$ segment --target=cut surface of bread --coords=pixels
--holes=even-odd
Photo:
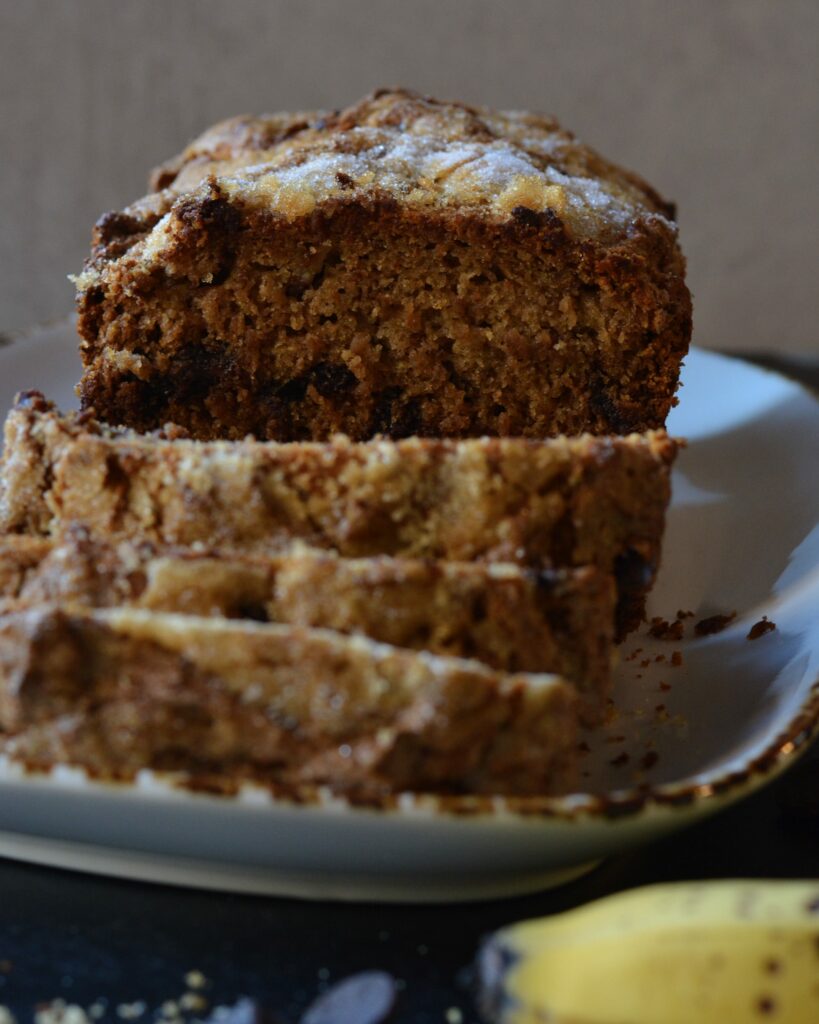
[[[50,604],[99,608],[133,607],[148,610],[326,628],[416,650],[475,659],[504,672],[553,672],[570,680],[579,689],[584,721],[599,721],[610,691],[613,648],[615,589],[612,577],[590,567],[565,570],[530,570],[513,565],[414,560],[386,557],[346,559],[305,549],[273,556],[173,550],[158,553],[147,543],[95,541],[76,529],[59,541],[22,535],[0,536],[0,615]]]
[[[73,763],[99,778],[131,778],[143,768],[186,773],[193,780],[210,778],[221,784],[257,781],[293,797],[320,786],[356,801],[377,801],[402,791],[517,795],[565,793],[574,785],[576,757],[576,699],[573,687],[554,676],[498,673],[477,662],[403,650],[330,631],[130,610],[66,611],[46,607],[0,617],[0,750],[36,768]]]
[[[74,522],[98,538],[140,538],[158,547],[195,545],[269,553],[300,542],[349,557],[382,556],[511,563],[537,568],[591,565],[616,577],[618,585],[618,630],[621,635],[642,621],[645,597],[657,570],[676,445],[663,431],[624,437],[557,438],[543,441],[520,439],[380,439],[356,444],[339,437],[328,443],[199,442],[159,435],[147,436],[105,428],[87,416],[61,416],[36,392],[24,393],[7,419],[0,496],[0,532],[54,535]]]
[[[95,228],[93,253],[76,281],[83,360],[82,403],[107,421],[147,431],[175,421],[199,438],[327,439],[337,431],[359,440],[374,436],[548,436],[563,433],[630,433],[664,426],[691,334],[691,305],[672,207],[642,180],[605,160],[547,117],[442,102],[404,90],[382,90],[343,111],[233,119],[214,127],[154,176],[154,192],[122,211],[106,214]]]

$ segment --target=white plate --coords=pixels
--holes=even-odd
[[[179,884],[314,897],[422,900],[479,898],[521,892],[571,877],[599,858],[690,823],[754,790],[795,759],[816,730],[819,717],[819,471],[819,403],[804,390],[774,374],[715,354],[693,350],[686,363],[680,407],[670,417],[669,430],[690,439],[675,472],[662,572],[651,598],[649,614],[671,619],[679,608],[705,615],[738,611],[730,628],[710,637],[694,638],[690,619],[682,643],[651,639],[644,629],[625,644],[615,690],[620,715],[589,741],[584,780],[589,792],[557,800],[499,801],[493,806],[408,797],[394,810],[351,808],[339,801],[290,806],[251,789],[238,798],[192,795],[148,774],[134,786],[101,785],[67,768],[45,777],[25,777],[15,766],[0,766],[0,854],[59,866]],[[66,408],[74,404],[73,385],[80,373],[72,327],[65,323],[38,330],[0,349],[0,409],[6,409],[19,388],[37,387]],[[778,628],[752,642],[745,636],[764,613]],[[682,652],[682,666],[669,664],[672,651]]]

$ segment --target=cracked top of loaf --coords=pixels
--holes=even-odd
[[[380,90],[345,110],[237,117],[212,127],[152,176],[154,192],[119,213],[106,215],[97,226],[96,256],[118,256],[117,237],[145,231],[140,259],[146,263],[161,262],[163,251],[173,243],[177,217],[190,197],[203,198],[214,191],[251,211],[261,211],[289,221],[309,216],[317,207],[338,202],[393,202],[412,210],[462,214],[563,232],[574,241],[594,240],[606,244],[620,241],[650,222],[674,233],[674,208],[637,176],[606,161],[551,118],[524,112],[501,112],[428,98],[410,90]],[[94,259],[78,280],[80,288],[93,283]]]

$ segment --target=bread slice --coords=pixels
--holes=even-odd
[[[608,438],[504,439],[371,441],[357,444],[340,437],[329,443],[199,442],[106,429],[89,417],[61,416],[37,392],[25,393],[7,419],[0,491],[0,531],[49,536],[75,522],[99,538],[140,538],[158,547],[195,545],[270,553],[298,541],[352,558],[376,555],[485,562],[504,561],[538,569],[590,565],[616,576],[618,587],[618,627],[621,634],[641,622],[645,596],[657,569],[676,444],[663,432]]]
[[[328,628],[347,634],[360,634],[391,645],[445,655],[474,658],[504,672],[552,672],[571,680],[579,690],[584,721],[599,721],[610,691],[613,650],[615,587],[612,577],[590,567],[567,570],[528,570],[514,565],[431,561],[377,557],[352,560],[306,550],[275,556],[171,550],[158,554],[150,545],[124,541],[117,544],[92,540],[76,529],[60,541],[17,535],[0,537],[0,614],[50,604],[103,608],[123,607]]]
[[[691,309],[672,206],[638,177],[609,163],[547,117],[443,103],[405,90],[383,90],[344,111],[234,119],[214,127],[154,177],[159,191],[98,221],[92,255],[76,282],[83,357],[82,403],[106,420],[146,431],[176,421],[200,439],[256,437],[281,440],[326,439],[339,430],[360,441],[380,432],[392,436],[547,436],[562,433],[625,433],[663,427],[691,334]]]
[[[403,791],[490,794],[545,794],[566,792],[574,785],[576,756],[576,699],[572,687],[553,675],[505,675],[473,661],[412,652],[329,631],[131,610],[68,612],[43,608],[0,618],[0,750],[33,766],[81,765],[98,778],[131,778],[142,768],[186,772],[193,782],[210,779],[221,787],[252,779],[299,798],[321,786],[357,801],[379,801]]]

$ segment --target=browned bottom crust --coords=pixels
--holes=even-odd
[[[551,794],[569,791],[575,782],[576,704],[574,689],[553,675],[503,675],[472,661],[414,653],[327,631],[131,611],[66,613],[45,609],[0,618],[0,750],[39,768],[58,763],[78,764],[100,777],[128,777],[145,768],[236,780],[256,780],[286,791],[319,785],[361,801],[404,791],[491,794]]]
[[[218,616],[332,629],[346,634],[357,633],[391,645],[451,656],[475,658],[503,672],[553,672],[573,681],[581,695],[584,721],[598,721],[610,690],[614,621],[615,587],[612,577],[590,567],[568,570],[528,570],[512,565],[427,561],[389,558],[345,559],[306,550],[274,557],[169,550],[159,554],[147,544],[97,542],[77,529],[60,541],[16,535],[0,538],[0,613],[30,609],[49,603],[101,608],[128,607],[205,616]]]

